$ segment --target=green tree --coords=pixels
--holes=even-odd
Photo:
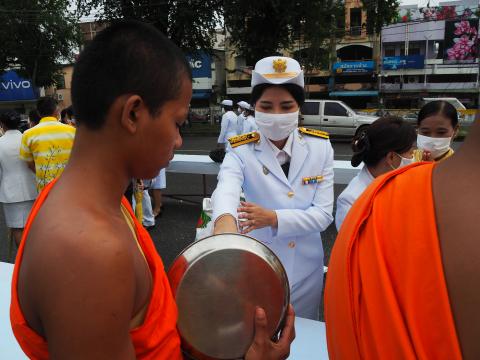
[[[252,65],[257,60],[263,57],[276,54],[283,49],[293,50],[298,56],[301,63],[307,68],[324,67],[328,62],[327,40],[335,29],[336,19],[343,11],[343,6],[339,0],[277,0],[273,1],[263,0],[250,1],[246,0],[230,0],[225,2],[225,23],[232,43],[246,59],[248,64]]]
[[[107,21],[112,21],[120,19],[135,19],[151,23],[186,52],[191,52],[200,49],[208,51],[212,49],[215,38],[215,29],[221,25],[221,17],[223,6],[223,0],[77,0],[77,8],[80,14],[89,15],[93,9],[98,9],[96,18]]]
[[[370,34],[376,33],[379,34],[381,30],[384,25],[388,25],[396,21],[398,17],[398,10],[399,4],[398,0],[363,0],[363,7],[367,13],[367,32]]]
[[[62,64],[73,61],[74,53],[78,52],[81,38],[75,15],[68,10],[69,0],[3,0],[0,4],[0,21],[2,25],[2,31],[0,31],[0,72],[10,69],[14,69],[22,76],[31,80],[34,86],[48,86],[53,85],[61,74]]]

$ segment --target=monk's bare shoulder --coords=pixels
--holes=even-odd
[[[55,212],[53,207],[45,206],[37,215],[27,238],[21,267],[18,287],[20,303],[30,325],[42,335],[48,338],[51,354],[78,353],[87,358],[101,351],[114,351],[109,353],[113,356],[117,348],[127,352],[131,351],[129,338],[129,325],[135,298],[135,275],[131,241],[131,234],[121,215],[117,216],[107,216],[88,209],[64,207],[62,212]]]

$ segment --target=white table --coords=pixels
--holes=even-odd
[[[206,175],[217,175],[221,165],[210,159],[209,155],[194,155],[176,154],[167,168],[166,172],[177,173],[199,174],[202,175],[203,189],[203,194],[198,194],[204,197],[208,197],[206,186]],[[334,184],[348,184],[357,174],[362,169],[352,167],[349,161],[334,161]],[[179,196],[189,196],[184,194],[175,195],[171,195],[172,197]],[[189,194],[193,196],[197,194]]]
[[[9,312],[11,295],[11,281],[13,270],[13,265],[1,262],[0,263],[0,358],[10,360],[23,359],[27,359],[17,342],[13,334],[10,323],[10,316]]]
[[[321,360],[328,359],[327,346],[326,348],[325,323],[300,318],[296,318],[296,338],[292,346],[289,359],[294,360]],[[0,262],[0,358],[8,360],[27,359],[15,339],[11,329],[10,322],[9,312],[11,293],[11,279],[14,265]]]

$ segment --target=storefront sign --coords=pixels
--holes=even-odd
[[[374,61],[353,61],[349,62],[337,62],[333,64],[333,69],[337,74],[346,73],[364,73],[373,72],[375,65]]]
[[[38,92],[32,85],[31,81],[21,78],[15,71],[11,70],[0,75],[0,101],[15,101],[36,100],[38,97]]]
[[[187,59],[190,65],[192,72],[192,78],[211,78],[211,60],[210,56],[203,52],[198,53],[189,55],[188,54]]]
[[[424,69],[424,55],[410,55],[406,56],[383,57],[383,70],[411,69]]]

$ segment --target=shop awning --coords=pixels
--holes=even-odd
[[[338,96],[349,97],[353,96],[374,97],[379,95],[378,91],[363,91],[359,90],[361,91],[339,91],[331,92],[330,91],[329,96]]]

